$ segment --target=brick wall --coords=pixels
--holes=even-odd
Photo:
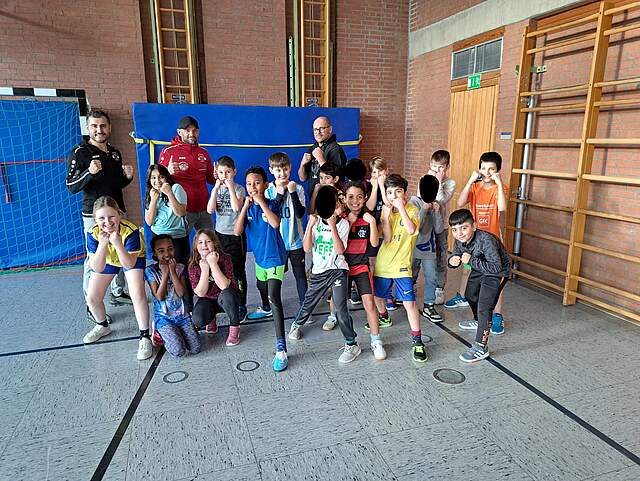
[[[0,12],[0,86],[85,89],[90,105],[108,110],[113,124],[111,141],[122,151],[125,160],[136,167],[135,150],[127,133],[132,129],[130,102],[145,101],[146,93],[143,66],[138,0],[120,0],[98,4],[86,1],[51,0],[44,9],[41,2],[12,0],[1,4]],[[132,219],[141,223],[139,192],[135,182],[125,190],[125,201]]]
[[[264,105],[287,106],[287,54],[285,2],[276,0],[266,1],[244,1],[240,2],[229,0],[212,2],[202,0],[208,102],[244,105]]]
[[[450,102],[450,66],[452,47],[446,47],[422,55],[410,61],[408,74],[405,172],[411,178],[417,178],[425,172],[425,159],[433,150],[447,146]],[[512,132],[517,88],[514,70],[520,61],[523,30],[528,21],[505,26],[494,148],[504,157],[503,171],[509,172],[511,140],[499,140],[499,132]],[[564,86],[586,83],[591,65],[592,51],[585,45],[576,52],[574,47],[549,51],[536,57],[535,65],[547,65],[548,71],[536,78],[536,89]],[[588,217],[584,243],[633,255],[640,255],[640,248],[635,240],[640,234],[640,227],[634,224]],[[635,280],[640,273],[637,263],[626,262],[601,255],[584,252],[581,275],[614,287],[637,293]],[[640,218],[640,188],[593,183],[590,192],[590,209]],[[608,56],[605,80],[640,75],[640,34],[627,32],[623,43],[620,35],[614,37]],[[593,173],[637,178],[640,174],[636,147],[630,148],[597,148],[594,155]],[[534,127],[533,138],[580,138],[584,112],[538,115]],[[531,168],[563,172],[576,172],[579,148],[539,145],[532,150]],[[529,198],[543,203],[572,206],[575,193],[575,182],[533,177],[529,183]],[[640,114],[637,109],[603,110],[599,116],[598,137],[636,137]],[[565,238],[569,237],[571,226],[571,214],[539,208],[529,208],[526,213],[525,228],[542,233]],[[524,235],[522,247],[523,256],[562,270],[566,268],[567,246]],[[412,1],[409,17],[412,30],[441,19],[442,11],[434,13],[428,8],[430,2]],[[638,307],[626,298],[581,285],[580,292],[638,313]],[[539,277],[563,285],[563,278],[522,264],[523,269]],[[478,2],[455,2],[447,2],[447,16]],[[585,97],[575,94],[539,104],[584,102]],[[606,98],[637,98],[637,90],[634,83],[627,91]],[[589,29],[582,27],[561,35],[575,35]],[[636,13],[628,17],[627,22],[635,21]]]
[[[400,0],[381,2],[373,0],[346,1],[338,0],[336,8],[337,17],[336,38],[337,57],[336,62],[336,107],[357,107],[361,109],[361,131],[364,139],[360,147],[360,155],[365,161],[376,155],[384,156],[396,171],[402,171],[404,156],[404,136],[408,35],[407,31],[408,9],[407,2]]]

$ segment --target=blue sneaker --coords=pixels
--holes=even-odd
[[[456,293],[456,295],[452,298],[443,304],[446,309],[455,309],[464,307],[468,307],[469,305],[466,299],[459,294],[461,293]]]
[[[270,310],[265,310],[261,307],[260,306],[257,310],[247,315],[246,318],[250,320],[256,320],[261,319],[272,316],[272,311]]]
[[[288,360],[287,355],[285,351],[277,351],[274,357],[273,364],[273,368],[275,372],[280,372],[285,370],[288,366]]]
[[[492,319],[491,334],[496,335],[502,335],[504,332],[503,316],[499,313],[494,312],[492,316]]]
[[[386,307],[388,311],[394,311],[398,308],[397,307],[393,298],[389,299],[387,299],[386,303]]]

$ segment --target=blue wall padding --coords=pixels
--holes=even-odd
[[[81,195],[73,196],[66,189],[66,158],[74,145],[82,140],[79,122],[78,106],[77,102],[40,102],[29,100],[8,101],[0,100],[0,168],[3,175],[0,179],[0,269],[54,265],[69,263],[68,259],[82,255],[85,251],[81,215]]]
[[[358,140],[360,109],[352,108],[308,108],[214,105],[159,104],[133,103],[132,107],[135,133],[136,138],[161,141],[169,141],[175,136],[178,123],[183,116],[190,115],[198,119],[200,134],[199,143],[204,144],[284,145],[310,144],[314,142],[312,127],[314,119],[321,115],[329,116],[338,142]],[[268,158],[271,153],[285,150],[292,162],[292,179],[298,181],[297,171],[301,158],[308,148],[275,148],[206,147],[213,161],[225,154],[234,159],[238,172],[235,181],[244,186],[244,172],[251,165],[262,165],[268,173]],[[144,204],[146,172],[150,163],[150,146],[145,143],[136,144],[142,202]],[[343,146],[348,159],[358,157],[358,145]],[[155,161],[157,162],[163,146],[155,145]],[[147,243],[152,233],[145,228]]]

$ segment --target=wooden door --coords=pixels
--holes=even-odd
[[[448,147],[451,157],[450,177],[456,180],[456,191],[451,202],[451,211],[455,210],[458,196],[473,170],[478,168],[478,162],[481,154],[494,148],[496,113],[498,98],[498,84],[478,89],[452,92],[451,97],[450,120],[449,124]]]

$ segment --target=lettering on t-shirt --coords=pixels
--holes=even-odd
[[[476,206],[477,217],[476,221],[478,226],[480,227],[484,226],[485,227],[489,226],[490,221],[491,217],[491,212],[497,210],[496,204],[492,203],[477,203]]]
[[[231,205],[230,197],[230,193],[228,189],[223,190],[221,188],[218,192],[216,210],[218,215],[223,216],[230,216],[234,213]]]
[[[328,241],[321,235],[316,239],[314,246],[315,251],[321,256],[324,261],[333,253],[334,247],[334,243],[332,236]]]

